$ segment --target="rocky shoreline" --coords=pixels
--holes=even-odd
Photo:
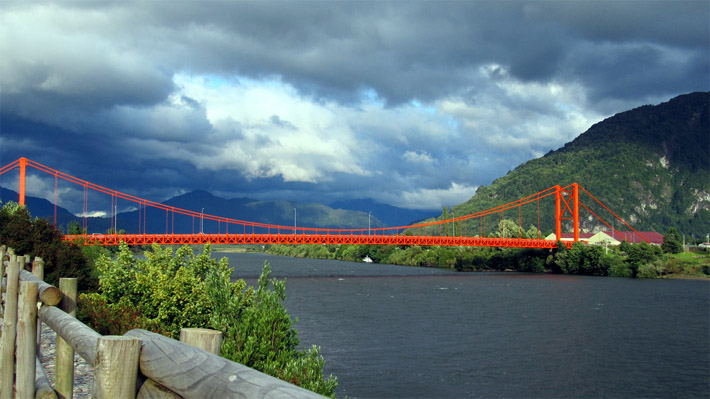
[[[74,376],[73,399],[89,399],[91,396],[91,390],[93,383],[93,368],[85,360],[75,353],[74,360]],[[55,386],[55,347],[56,333],[49,327],[42,322],[41,332],[40,360],[50,382],[53,388]]]

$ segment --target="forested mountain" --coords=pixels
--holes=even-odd
[[[453,208],[455,215],[469,214],[522,198],[558,184],[562,186],[577,182],[638,230],[654,230],[662,233],[674,226],[683,234],[703,239],[710,231],[710,92],[698,92],[679,96],[659,105],[648,105],[620,113],[594,125],[570,143],[539,158],[526,162],[488,186],[481,186],[470,200]],[[554,203],[541,201],[541,231],[552,232],[554,220]],[[528,207],[521,216],[517,211],[505,216],[516,221],[522,216],[526,228],[537,223],[535,219],[536,210]],[[584,217],[581,221],[582,228],[591,232],[606,228],[594,220]],[[497,221],[489,220],[486,230],[497,229]],[[583,216],[588,215],[587,211],[581,210]]]

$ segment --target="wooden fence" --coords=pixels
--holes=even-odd
[[[74,317],[77,294],[76,279],[60,279],[59,289],[43,281],[43,261],[36,257],[32,263],[28,256],[15,255],[11,249],[0,246],[0,278],[6,276],[0,355],[0,399],[58,398],[71,399],[73,394],[75,351],[93,367],[94,373],[91,397],[99,399],[248,398],[288,398],[301,399],[324,398],[317,394],[218,356],[222,338],[221,332],[207,329],[181,329],[180,342],[142,329],[131,330],[122,336],[103,336],[81,322]],[[39,360],[40,322],[44,322],[56,332],[55,387],[52,387]],[[25,270],[26,265],[31,265],[32,272]]]

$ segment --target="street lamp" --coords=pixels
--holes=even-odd
[[[200,234],[203,234],[203,217],[204,209],[203,207],[201,211],[200,228]]]
[[[296,223],[297,213],[296,208],[292,208],[294,209],[294,236],[296,233]]]

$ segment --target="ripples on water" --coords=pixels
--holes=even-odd
[[[587,398],[710,397],[710,283],[706,281],[676,280],[645,280],[537,274],[487,273],[458,273],[435,269],[287,258],[258,254],[214,254],[229,257],[236,274],[254,284],[266,259],[271,263],[274,277],[287,277],[287,307],[296,324],[302,346],[320,345],[326,361],[326,372],[335,374],[339,380],[338,397],[361,398],[399,398],[578,397]]]

